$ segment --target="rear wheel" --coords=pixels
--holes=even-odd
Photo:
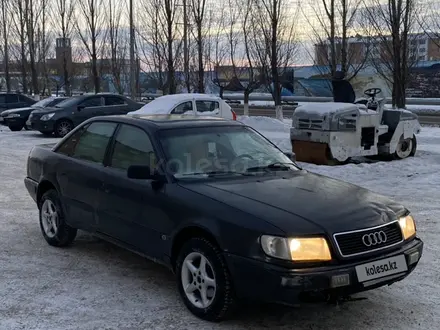
[[[77,229],[72,228],[66,223],[61,204],[57,191],[52,189],[44,193],[39,202],[39,212],[40,226],[43,236],[49,245],[60,247],[69,246],[73,241],[77,234]]]
[[[402,135],[396,147],[396,150],[394,154],[394,158],[399,159],[404,159],[409,157],[413,157],[415,155],[417,147],[417,141],[415,135],[411,138],[404,139],[403,135]]]
[[[11,131],[21,131],[23,129],[24,125],[10,125],[8,126]]]
[[[56,123],[54,131],[56,137],[63,137],[69,133],[73,128],[73,123],[68,120],[64,120],[62,119]]]
[[[227,318],[233,311],[236,303],[235,294],[232,285],[232,279],[224,259],[219,248],[207,239],[201,237],[188,240],[183,246],[178,256],[176,264],[176,274],[179,292],[186,306],[193,314],[202,319],[217,322]]]

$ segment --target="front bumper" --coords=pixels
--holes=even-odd
[[[25,125],[26,119],[22,117],[5,117],[4,120],[4,125],[9,126],[18,126]]]
[[[35,121],[31,120],[30,123],[30,127],[32,130],[36,130],[42,132],[53,132],[54,130],[55,122],[51,120],[46,121],[36,120]]]
[[[226,259],[233,278],[235,291],[240,298],[254,300],[292,305],[300,302],[302,297],[307,294],[327,296],[332,295],[341,297],[391,284],[407,277],[417,266],[423,251],[423,243],[418,237],[397,250],[366,260],[340,265],[303,269],[288,269],[278,266],[233,255],[227,254]],[[408,270],[404,272],[387,276],[362,283],[358,281],[356,266],[361,265],[404,254]],[[337,286],[335,280],[342,277],[349,278],[349,285]],[[418,258],[414,259],[414,253],[418,253]]]

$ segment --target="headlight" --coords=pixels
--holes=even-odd
[[[7,118],[15,118],[20,117],[20,114],[10,114],[5,117]]]
[[[399,220],[399,224],[402,231],[403,236],[405,240],[410,238],[416,235],[416,227],[415,222],[412,216],[410,215],[406,215],[408,216],[402,217]]]
[[[306,261],[310,262],[329,261],[332,259],[329,247],[326,239],[322,237],[304,238],[287,238],[264,235],[261,238],[261,243],[263,251],[269,256],[282,259],[296,261]]]
[[[54,113],[48,113],[50,114],[46,114],[41,117],[40,120],[45,121],[49,120],[56,114]]]

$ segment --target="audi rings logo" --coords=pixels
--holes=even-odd
[[[387,236],[385,232],[383,231],[379,231],[367,234],[366,234],[362,236],[362,241],[365,246],[369,247],[379,245],[386,242],[387,240]]]

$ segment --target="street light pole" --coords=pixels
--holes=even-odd
[[[133,100],[136,96],[136,78],[135,76],[137,71],[135,67],[136,66],[135,57],[135,31],[134,27],[133,6],[133,0],[129,0],[130,14],[129,12],[130,20],[130,87],[131,97]]]

